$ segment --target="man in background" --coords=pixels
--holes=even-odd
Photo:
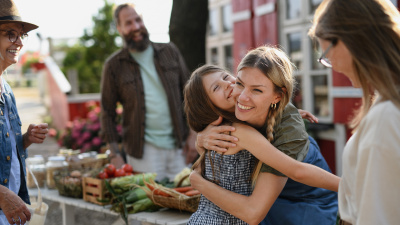
[[[183,105],[183,88],[190,75],[182,56],[176,46],[172,43],[154,43],[149,40],[149,35],[141,17],[136,10],[135,5],[128,3],[117,6],[114,12],[114,19],[119,33],[124,41],[124,47],[115,53],[106,60],[103,70],[101,85],[102,133],[104,139],[109,145],[111,152],[110,157],[112,162],[117,168],[125,162],[120,151],[125,151],[127,163],[131,164],[135,172],[156,172],[158,181],[166,177],[171,179],[198,156],[195,147],[196,133],[189,129],[184,118]],[[123,127],[122,136],[123,150],[120,150],[117,143],[118,135],[116,128],[116,105],[119,101],[123,107]]]

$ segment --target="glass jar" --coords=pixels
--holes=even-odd
[[[68,168],[68,164],[65,160],[65,157],[63,156],[51,156],[48,158],[48,162],[46,164],[47,175],[46,179],[47,183],[47,188],[50,189],[55,189],[56,187],[55,181],[54,178],[54,172],[64,170]]]
[[[26,159],[26,165],[29,170],[31,170],[37,181],[39,187],[44,187],[44,186],[46,179],[46,168],[44,158],[40,155],[35,155],[35,157],[31,157]],[[27,180],[27,187],[30,188],[36,188],[36,185],[33,178],[32,174],[27,170],[26,176]]]

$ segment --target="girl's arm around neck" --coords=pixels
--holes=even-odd
[[[340,177],[337,176],[314,165],[297,161],[282,152],[276,148],[260,133],[252,127],[242,124],[235,123],[236,131],[231,133],[240,139],[237,143],[240,148],[245,149],[252,153],[257,158],[264,163],[270,166],[296,181],[310,186],[322,188],[337,192],[340,180]]]
[[[251,196],[245,196],[225,189],[211,182],[206,180],[197,172],[193,171],[190,176],[191,184],[198,190],[208,199],[225,211],[235,216],[249,224],[257,225],[264,219],[271,207],[281,192],[285,185],[288,177],[282,177],[269,173],[260,173],[255,187]]]

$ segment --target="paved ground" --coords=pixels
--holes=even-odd
[[[17,106],[22,123],[22,132],[25,133],[29,124],[34,123],[36,124],[44,122],[44,118],[47,113],[47,111],[39,96],[39,92],[37,88],[33,87],[34,88],[13,88],[13,91],[16,97]],[[106,214],[80,209],[75,209],[75,217],[76,225],[114,225],[121,224],[118,217]],[[38,155],[42,155],[46,159],[52,155],[56,155],[59,149],[59,147],[55,139],[47,137],[43,144],[33,144],[28,149],[29,156]],[[46,220],[45,225],[62,225],[62,214],[59,203],[45,200],[45,202],[49,205],[49,209]]]

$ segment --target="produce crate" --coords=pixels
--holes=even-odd
[[[83,177],[83,184],[82,182],[83,190],[83,199],[86,201],[94,203],[102,206],[104,205],[111,204],[111,202],[108,202],[98,201],[98,199],[102,200],[109,199],[111,198],[111,194],[110,194],[105,186],[105,180],[96,178],[87,177]]]

